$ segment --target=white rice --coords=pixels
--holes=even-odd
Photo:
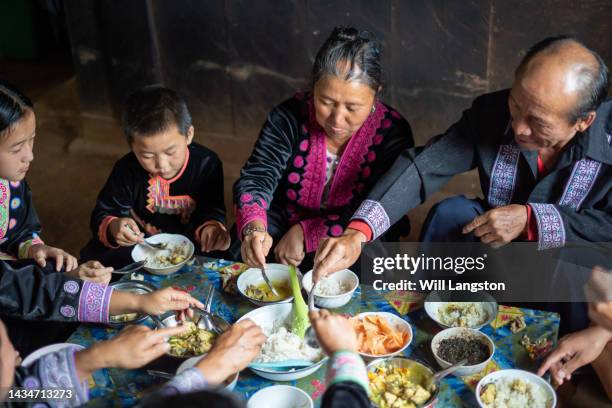
[[[499,378],[492,383],[495,385],[495,398],[492,403],[484,404],[488,408],[521,408],[525,407],[534,408],[550,408],[552,402],[544,388],[537,384],[525,379],[505,378]]]
[[[346,284],[335,279],[327,278],[323,278],[318,284],[315,289],[315,295],[322,296],[337,296],[342,294],[348,292],[350,288]]]
[[[442,303],[438,309],[438,318],[441,323],[451,327],[467,327],[472,328],[482,324],[487,320],[488,315],[481,303],[475,302],[450,302],[448,303]]]
[[[305,341],[289,331],[285,327],[281,327],[276,330],[271,332],[263,328],[264,334],[268,337],[262,348],[260,354],[255,361],[257,363],[262,363],[275,362],[295,359],[313,361],[319,361],[322,357],[321,352],[306,345]]]

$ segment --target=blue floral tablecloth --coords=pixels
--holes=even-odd
[[[552,313],[526,309],[502,307],[495,323],[482,329],[495,341],[496,352],[485,373],[502,368],[520,368],[535,371],[536,365],[529,357],[520,342],[521,337],[526,334],[533,339],[545,337],[556,343],[559,324],[559,315]],[[424,362],[434,368],[438,368],[429,349],[430,340],[440,329],[426,315],[419,303],[406,301],[412,294],[397,292],[381,292],[363,284],[354,294],[350,303],[334,312],[354,315],[362,311],[385,311],[399,315],[411,324],[414,334],[411,344],[403,354]],[[233,265],[230,261],[207,259],[203,264],[187,266],[177,273],[166,277],[144,273],[146,281],[159,288],[171,286],[183,289],[202,301],[210,284],[217,290],[212,310],[230,322],[236,321],[239,317],[256,307],[239,295],[231,295],[223,292],[220,271]],[[97,372],[89,380],[91,401],[86,405],[93,407],[131,406],[151,389],[163,381],[147,374],[146,370],[103,369]],[[451,376],[444,379],[441,385],[437,407],[472,407],[477,406],[473,391],[477,382],[484,374],[475,377],[461,378]],[[118,328],[82,324],[67,341],[88,347],[96,342],[111,338],[117,334]],[[288,383],[309,392],[318,407],[325,388],[324,380],[326,365],[309,377]],[[240,375],[238,383],[234,392],[247,399],[258,390],[275,383],[257,376],[248,370],[244,370]],[[512,333],[507,322],[512,315],[522,315],[527,325],[525,329],[517,333]],[[149,318],[144,324],[154,327]]]

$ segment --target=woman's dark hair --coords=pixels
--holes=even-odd
[[[25,116],[28,110],[33,110],[33,105],[30,99],[25,96],[16,88],[12,85],[4,81],[0,81],[0,137],[6,136],[12,127]]]
[[[204,390],[199,392],[172,395],[166,397],[158,395],[152,395],[142,400],[138,406],[144,408],[164,408],[170,406],[185,408],[198,408],[202,407],[211,408],[244,408],[246,405],[232,394],[224,391]]]
[[[535,57],[543,53],[553,53],[558,51],[561,47],[570,43],[574,43],[580,45],[590,53],[596,61],[596,65],[591,64],[590,61],[579,68],[578,77],[580,88],[580,97],[576,106],[569,114],[568,119],[570,123],[574,123],[579,119],[585,119],[591,111],[595,111],[606,98],[609,85],[609,72],[606,64],[598,53],[590,49],[578,39],[572,36],[560,35],[559,36],[549,37],[537,43],[531,47],[521,61],[515,72],[515,77],[520,77],[524,72],[530,61]]]
[[[144,136],[150,136],[165,131],[172,125],[176,125],[180,134],[187,136],[188,131],[193,122],[185,100],[174,91],[160,85],[150,85],[142,88],[129,95],[126,101],[123,117],[125,136],[131,145],[135,135]]]
[[[360,31],[352,27],[338,27],[334,28],[331,34],[319,50],[315,59],[312,72],[312,86],[324,75],[333,75],[348,81],[358,81],[368,86],[377,93],[382,85],[381,46],[375,35],[367,31]]]

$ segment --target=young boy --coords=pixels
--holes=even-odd
[[[127,98],[124,114],[124,130],[131,152],[117,162],[99,196],[91,217],[91,227],[94,237],[81,252],[82,260],[96,259],[111,266],[120,267],[131,262],[130,253],[132,246],[143,241],[145,234],[153,234],[161,232],[182,234],[193,240],[202,252],[225,250],[229,247],[230,237],[225,225],[225,213],[222,164],[215,153],[203,146],[193,142],[194,130],[186,103],[175,91],[156,85],[143,87]]]

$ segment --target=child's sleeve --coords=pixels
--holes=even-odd
[[[98,196],[95,207],[92,213],[91,218],[90,225],[93,235],[98,238],[101,243],[108,247],[113,247],[114,243],[109,241],[107,233],[108,228],[111,221],[116,218],[129,217],[134,201],[134,183],[131,183],[135,176],[128,170],[127,166],[123,164],[123,160],[119,160],[115,165],[107,181]],[[128,187],[132,184],[132,188]]]
[[[16,256],[21,259],[27,258],[29,249],[32,245],[44,243],[39,236],[41,229],[40,221],[33,205],[32,194],[30,189],[26,182],[23,180],[20,194],[24,211],[23,215],[17,222],[16,229],[10,232],[7,248],[9,253]]]
[[[224,200],[224,180],[222,162],[214,152],[208,159],[208,162],[204,168],[203,174],[200,179],[202,180],[196,200],[196,208],[191,218],[190,234],[199,242],[202,229],[209,224],[217,223],[221,225],[225,228],[225,214],[226,210]]]

